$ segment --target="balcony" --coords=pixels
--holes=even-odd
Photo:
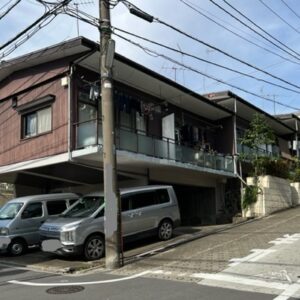
[[[279,151],[279,147],[275,145],[272,145],[272,151],[268,151],[264,149],[260,148],[256,149],[251,148],[245,145],[238,143],[237,145],[237,149],[238,153],[248,155],[252,155],[256,154],[261,157],[263,156],[266,157],[279,157],[280,152]]]
[[[161,139],[151,136],[147,136],[143,131],[134,132],[128,128],[118,128],[116,131],[116,146],[118,150],[127,151],[161,159],[170,160],[210,169],[234,173],[234,164],[232,156],[204,152],[182,145],[177,145],[174,140],[165,138]],[[103,141],[102,136],[102,125],[99,121],[97,126],[97,120],[91,120],[93,121],[84,122],[79,124],[75,124],[76,136],[76,149],[80,149],[96,145],[102,145]]]

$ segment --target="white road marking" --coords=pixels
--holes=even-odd
[[[254,253],[252,253],[245,257],[241,258],[236,258],[230,259],[230,262],[229,266],[234,267],[232,266],[236,266],[244,262],[254,262],[271,253],[275,252],[277,250],[269,249],[253,249],[250,251]]]
[[[300,291],[300,284],[298,283],[297,283],[290,285],[288,288],[283,291],[280,295],[273,299],[276,300],[287,300],[292,297],[297,293]]]
[[[256,279],[247,278],[237,275],[233,275],[217,273],[218,274],[202,273],[198,273],[191,275],[191,277],[196,278],[213,280],[218,281],[224,281],[232,283],[245,285],[249,286],[249,285],[258,287],[262,287],[281,290],[285,290],[290,286],[289,284],[274,282],[267,281]],[[198,283],[201,284],[201,282]]]
[[[277,245],[284,244],[291,244],[299,240],[300,236],[300,234],[295,234],[291,235],[289,234],[285,234],[282,238],[278,238],[274,240],[269,242],[269,243]]]
[[[8,281],[8,283],[20,285],[31,286],[39,287],[58,286],[64,286],[83,285],[94,285],[99,284],[112,283],[124,281],[133,279],[144,276],[145,275],[151,273],[151,271],[146,271],[130,276],[121,278],[106,280],[97,281],[83,282],[75,282],[61,283],[63,282],[55,283],[42,283],[30,282],[14,280]]]
[[[159,252],[167,248],[165,247],[159,247],[161,248],[157,248],[143,253],[136,255],[136,257],[142,257],[148,255],[153,255],[157,252]]]

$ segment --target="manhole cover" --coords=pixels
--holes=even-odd
[[[50,294],[67,294],[76,293],[81,291],[85,289],[84,288],[83,286],[60,286],[58,287],[54,287],[47,290],[46,292]]]

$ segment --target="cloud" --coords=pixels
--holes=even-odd
[[[283,60],[239,38],[205,18],[186,6],[180,0],[153,0],[149,1],[139,0],[132,0],[133,4],[150,14],[234,56],[270,72],[289,81],[297,83],[300,69],[297,65]],[[256,76],[278,83],[278,81],[252,69],[204,45],[186,37],[156,22],[150,23],[130,14],[128,9],[120,2],[111,12],[112,25],[170,46],[188,52],[201,58],[206,59],[235,68],[243,72],[252,73]],[[117,52],[157,72],[174,80],[176,74],[177,82],[200,93],[217,90],[226,90],[232,88],[197,74],[187,69],[158,57],[151,56],[140,49],[114,36],[117,43]],[[225,81],[258,94],[278,95],[276,100],[283,102],[288,100],[289,104],[297,106],[297,94],[271,86],[265,83],[255,81],[192,59],[179,54],[175,54],[161,48],[129,37],[141,44],[154,49],[159,53],[165,54],[202,72],[208,73]],[[252,19],[256,23],[296,52],[300,51],[300,42],[298,34],[280,20],[257,0],[249,1],[231,0],[230,4]],[[77,21],[69,16],[60,14],[56,19],[15,51],[10,57],[16,56],[72,38],[77,36]],[[32,0],[24,0],[6,17],[0,21],[1,31],[0,42],[3,43],[27,26],[42,14],[45,9]],[[296,60],[262,38],[215,6],[208,0],[199,1],[193,0],[185,0],[195,4],[203,12],[217,16],[218,22],[264,47],[291,59]],[[293,25],[299,24],[299,19],[279,1],[266,2]],[[99,42],[99,34],[98,29],[79,21],[79,34]],[[272,112],[272,107],[266,101],[234,89],[233,91],[255,104]],[[80,9],[98,18],[98,0],[94,0],[94,4],[79,5]],[[241,19],[237,13],[220,1],[215,1]],[[300,8],[300,3],[294,2],[289,4],[296,10]],[[255,26],[244,19],[243,19],[251,28]],[[256,28],[261,34],[266,35],[261,31]],[[285,49],[292,53],[289,49]]]

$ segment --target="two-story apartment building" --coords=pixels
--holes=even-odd
[[[281,122],[294,129],[295,133],[294,134],[294,138],[288,143],[289,153],[291,155],[298,158],[299,160],[300,150],[300,142],[299,144],[300,138],[300,119],[296,112],[294,113],[276,115],[275,117],[281,121]]]
[[[292,142],[297,135],[298,130],[294,119],[287,120],[285,116],[279,117],[271,115],[262,110],[230,91],[226,91],[224,92],[218,92],[205,95],[205,97],[225,108],[226,108],[234,113],[233,126],[233,140],[232,144],[234,147],[231,152],[236,155],[237,154],[244,153],[251,150],[240,143],[241,139],[244,135],[245,130],[249,127],[249,124],[253,118],[254,113],[263,114],[267,123],[273,131],[276,137],[276,145],[261,145],[261,154],[277,156],[283,157],[288,159],[292,159]]]
[[[103,176],[101,95],[99,95],[99,45],[84,38],[78,38],[1,63],[0,69],[0,181],[14,183],[16,196],[57,191],[71,191],[83,193],[102,188]],[[120,187],[160,183],[173,184],[178,197],[183,224],[214,224],[222,212],[225,196],[225,185],[228,180],[235,177],[232,150],[234,146],[229,121],[236,115],[229,109],[221,106],[150,70],[120,55],[115,55],[113,71],[116,135],[118,183]]]
[[[231,111],[233,115],[224,125],[225,131],[229,131],[232,133],[226,135],[227,143],[228,147],[233,147],[227,151],[234,155],[236,162],[236,170],[235,171],[239,178],[245,178],[249,175],[250,165],[245,161],[239,160],[238,157],[242,154],[251,153],[255,149],[251,149],[245,145],[241,144],[241,140],[251,121],[256,113],[264,115],[267,123],[273,131],[276,137],[276,145],[261,145],[261,147],[258,151],[260,156],[266,156],[281,157],[290,160],[296,153],[293,149],[294,140],[295,140],[299,133],[297,122],[295,124],[295,118],[290,119],[283,116],[280,118],[269,114],[262,110],[230,91],[225,91],[223,92],[214,92],[203,96],[217,104]],[[240,191],[241,185],[240,180],[235,179],[227,181],[227,190],[233,193],[228,195],[230,199],[225,199],[225,204],[232,205],[231,210],[233,215],[236,212],[240,211],[241,195]]]

